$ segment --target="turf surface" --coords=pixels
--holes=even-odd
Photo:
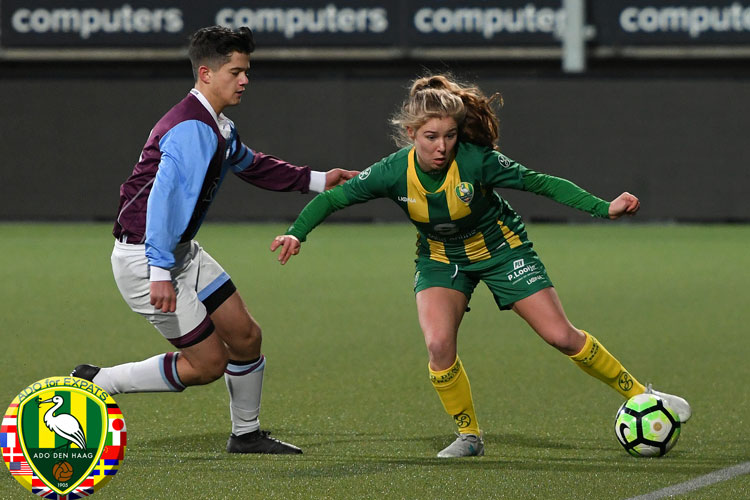
[[[748,283],[750,264],[750,226],[593,224],[587,225],[529,225],[529,231],[574,325],[590,330],[643,382],[653,382],[657,389],[684,395],[695,409],[675,448],[664,459],[631,458],[617,442],[611,425],[621,397],[584,373],[544,343],[511,312],[499,312],[483,284],[477,289],[459,335],[459,350],[470,377],[480,423],[485,432],[486,457],[451,461],[435,459],[436,452],[452,440],[453,425],[427,380],[426,351],[418,328],[412,292],[414,230],[408,225],[325,225],[315,230],[299,255],[282,268],[268,250],[271,239],[285,228],[281,225],[208,224],[202,230],[198,241],[226,267],[263,330],[267,361],[261,422],[273,435],[303,447],[305,455],[289,457],[231,456],[223,452],[229,429],[226,389],[222,381],[176,394],[116,395],[128,425],[128,448],[122,469],[95,499],[213,498],[539,498],[543,499],[630,498],[750,460],[749,403],[745,382],[750,379]],[[0,224],[1,371],[0,398],[6,406],[27,384],[51,375],[65,375],[80,361],[107,365],[141,359],[170,348],[154,329],[125,305],[111,277],[109,224]],[[680,496],[686,498],[748,498],[750,476],[744,475]],[[0,499],[33,498],[6,472],[0,471]]]

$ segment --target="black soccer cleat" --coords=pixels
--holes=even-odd
[[[257,430],[252,432],[238,436],[231,434],[227,444],[227,453],[248,453],[271,454],[302,454],[302,450],[294,445],[269,437],[270,431]]]
[[[92,365],[86,364],[82,364],[75,367],[75,369],[71,372],[71,376],[83,379],[90,381],[93,381],[93,379],[99,372],[102,368]]]

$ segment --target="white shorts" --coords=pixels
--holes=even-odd
[[[131,309],[145,317],[168,340],[178,348],[183,348],[200,342],[212,333],[214,328],[209,315],[236,290],[229,276],[219,264],[195,241],[178,244],[175,250],[176,265],[171,271],[172,280],[177,296],[175,313],[164,313],[150,304],[150,272],[144,244],[129,244],[116,241],[111,258],[113,272],[119,291]]]

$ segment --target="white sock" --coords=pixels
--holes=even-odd
[[[236,361],[230,360],[225,371],[225,378],[230,400],[230,412],[232,424],[232,433],[237,436],[251,432],[259,429],[259,416],[264,368],[265,368],[265,358],[262,354],[258,359],[250,361]]]
[[[176,363],[179,354],[175,351],[155,356],[142,361],[123,364],[101,369],[94,378],[93,382],[101,387],[111,395],[123,393],[152,392],[179,392],[185,389],[177,374]]]

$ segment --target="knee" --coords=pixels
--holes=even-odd
[[[431,368],[436,371],[447,369],[455,362],[456,356],[456,352],[455,345],[451,342],[445,340],[431,339],[426,342]]]
[[[236,334],[235,338],[239,347],[244,350],[251,350],[255,348],[259,348],[262,342],[262,330],[258,323],[252,320],[242,327]]]
[[[585,335],[576,328],[571,327],[543,336],[544,340],[550,345],[562,353],[568,356],[574,355],[580,352],[585,342]]]
[[[238,324],[223,328],[220,332],[220,336],[229,347],[235,356],[239,355],[243,356],[249,353],[260,351],[260,347],[262,342],[262,329],[256,321],[249,317],[248,320]]]
[[[208,384],[220,378],[224,375],[228,361],[228,353],[225,349],[221,349],[202,359],[196,371],[198,374],[199,380],[199,384]]]

